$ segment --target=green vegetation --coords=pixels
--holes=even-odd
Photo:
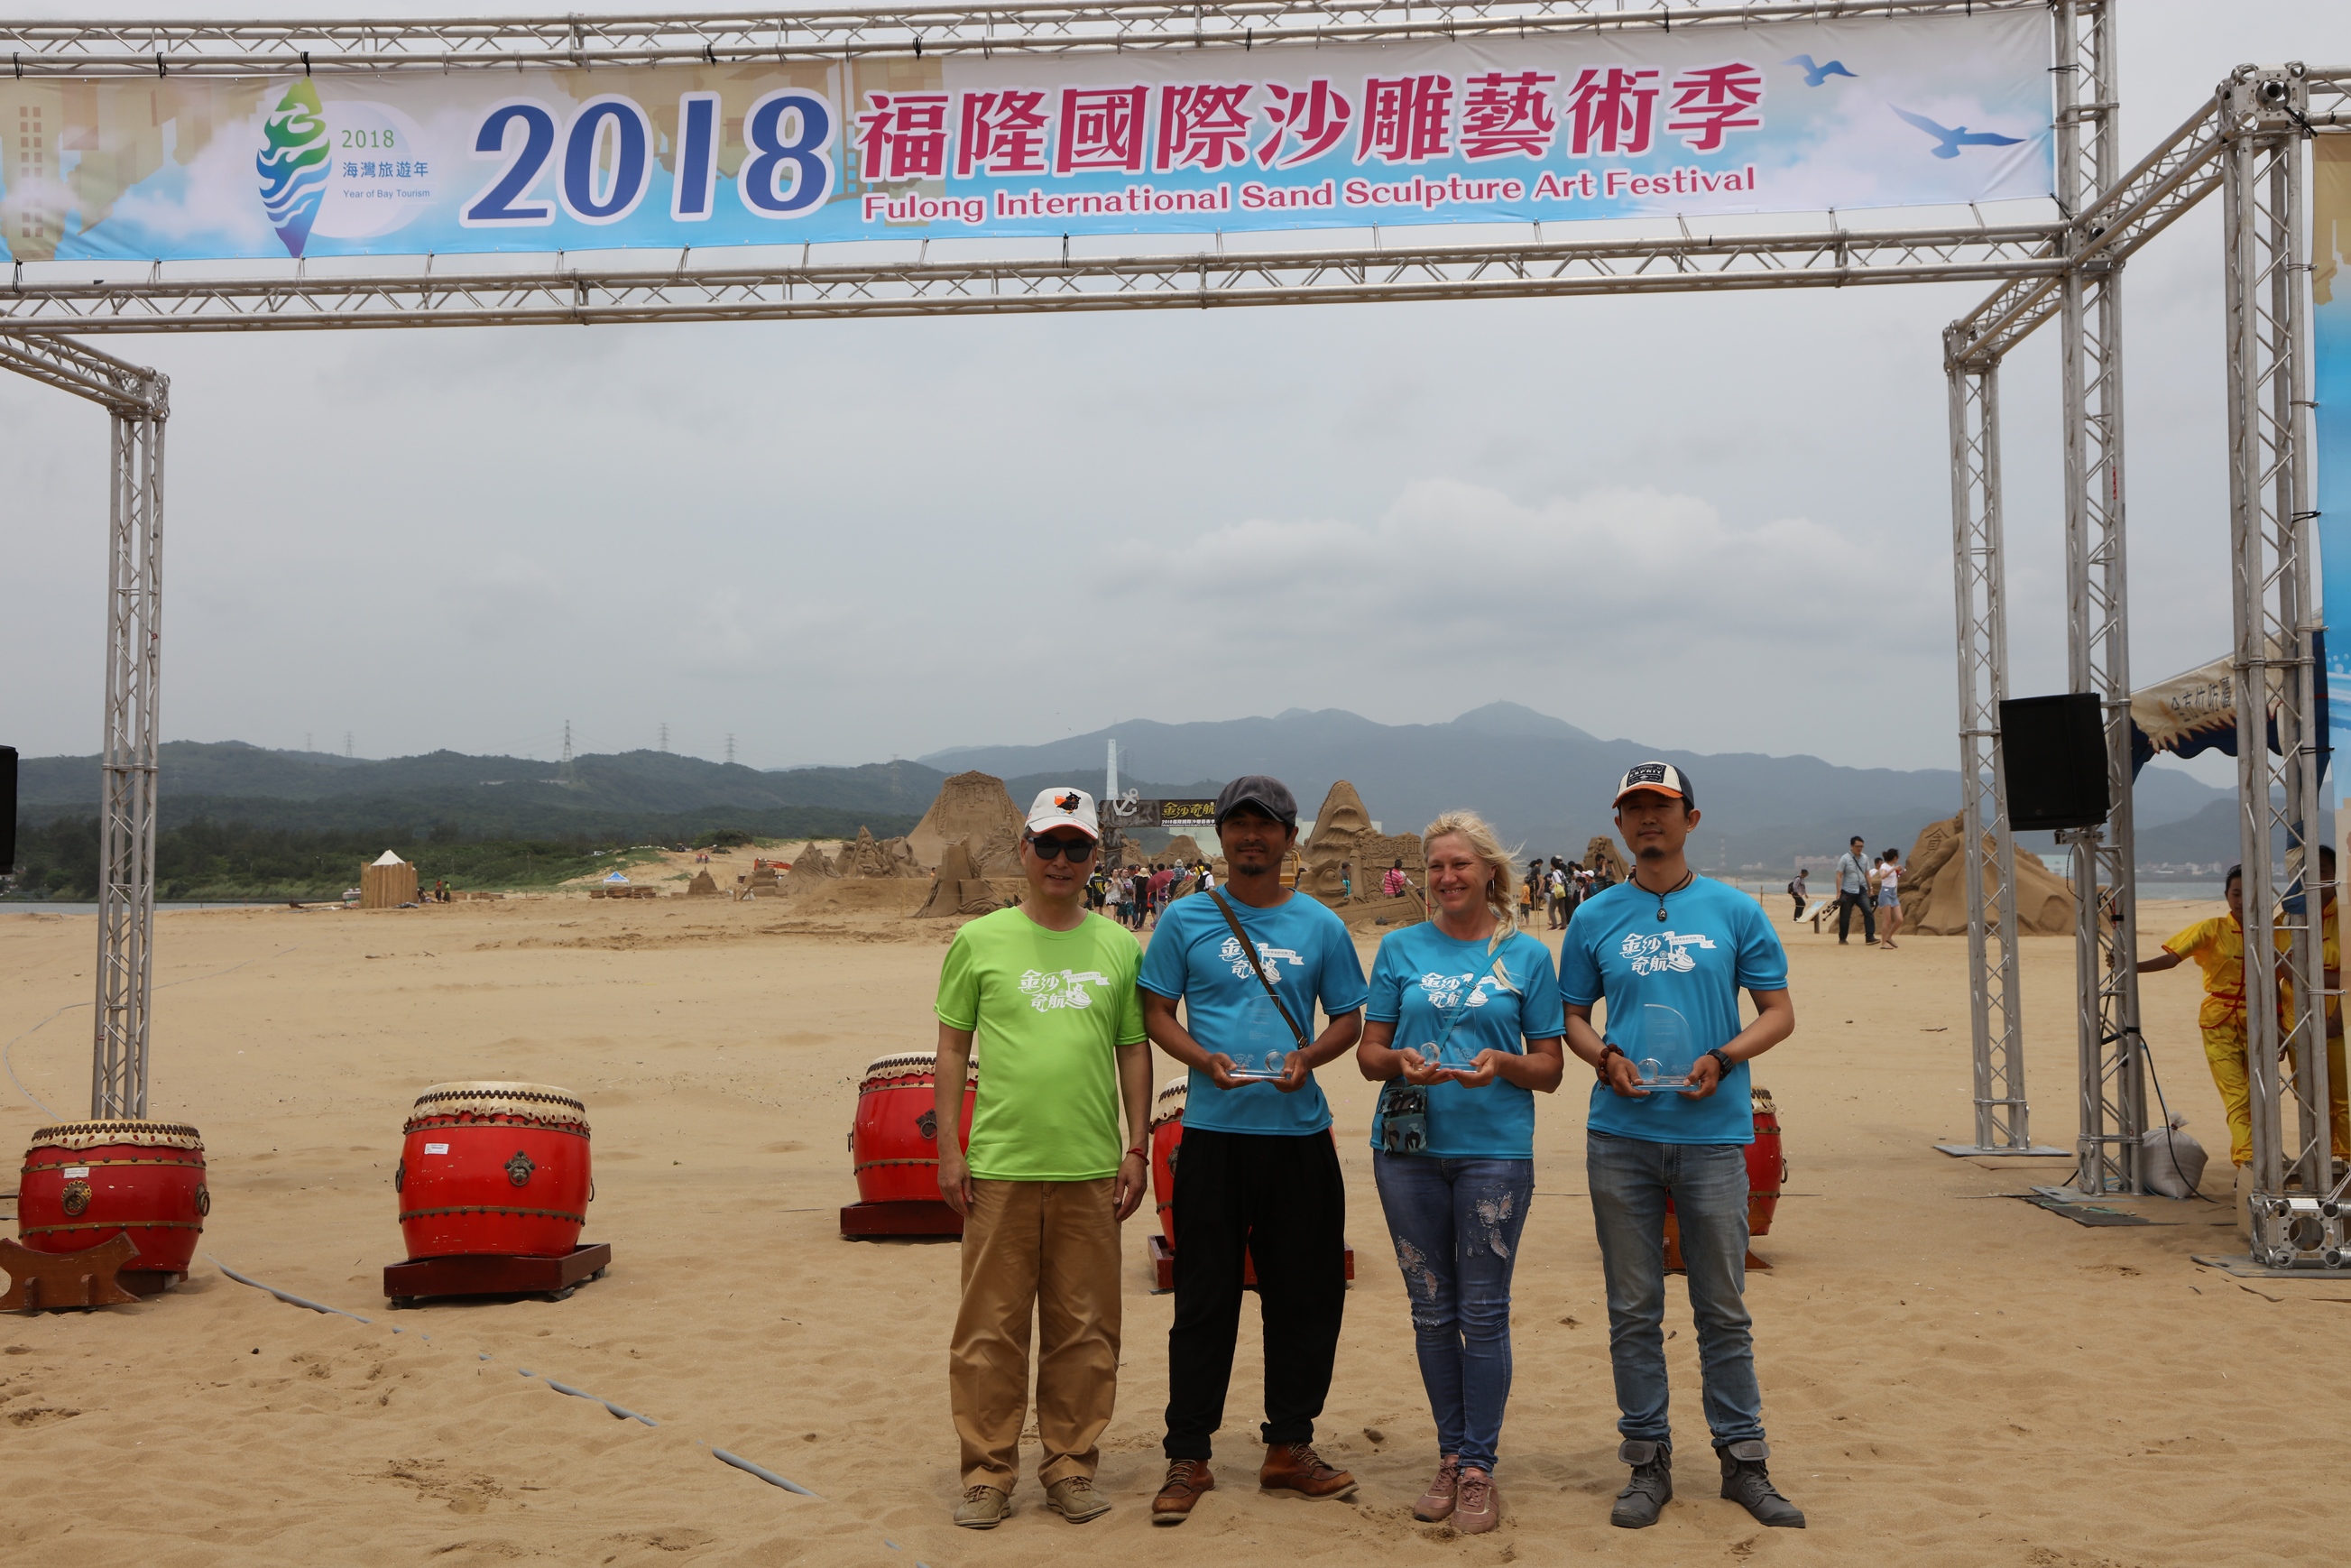
[[[455,889],[488,890],[547,887],[575,877],[622,868],[644,857],[622,844],[584,837],[522,840],[467,840],[445,825],[427,831],[308,831],[196,821],[158,833],[156,871],[157,896],[163,900],[251,900],[334,899],[360,882],[360,868],[389,848],[415,864],[424,887],[444,878]],[[87,902],[97,898],[99,862],[99,821],[89,818],[58,820],[41,826],[19,823],[16,873],[6,897]]]

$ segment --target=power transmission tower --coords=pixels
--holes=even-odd
[[[313,733],[306,731],[304,750],[310,753],[315,750]]]
[[[352,733],[347,730],[344,739],[345,743],[344,756],[348,758],[353,757],[353,741]]]
[[[573,761],[573,748],[570,722],[568,718],[564,723],[561,758],[559,778],[562,783],[569,785],[577,783]]]
[[[658,750],[665,754],[670,751],[669,726],[664,721],[659,727]]]
[[[734,736],[731,732],[726,735],[726,764],[731,767],[736,764],[736,747]]]

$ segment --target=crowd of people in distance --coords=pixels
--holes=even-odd
[[[1188,1074],[1172,1203],[1174,1292],[1155,1525],[1181,1525],[1220,1485],[1210,1462],[1233,1375],[1247,1266],[1255,1263],[1264,1349],[1261,1490],[1321,1500],[1353,1496],[1358,1481],[1315,1448],[1345,1315],[1346,1184],[1319,1070],[1345,1057],[1380,1091],[1369,1138],[1374,1183],[1410,1309],[1415,1354],[1436,1432],[1433,1476],[1410,1512],[1468,1536],[1499,1527],[1497,1473],[1511,1382],[1512,1270],[1533,1200],[1536,1102],[1560,1089],[1570,1056],[1595,1075],[1584,1103],[1587,1188],[1601,1260],[1625,1484],[1608,1509],[1614,1526],[1654,1525],[1675,1495],[1665,1328],[1667,1210],[1676,1211],[1719,1495],[1766,1525],[1802,1528],[1805,1516],[1772,1482],[1744,1283],[1752,1114],[1750,1062],[1793,1032],[1785,953],[1756,899],[1689,867],[1685,844],[1700,820],[1690,779],[1675,765],[1648,761],[1624,774],[1611,803],[1631,875],[1516,859],[1476,812],[1443,812],[1422,833],[1426,915],[1384,934],[1367,976],[1343,915],[1296,886],[1297,801],[1279,779],[1250,775],[1226,785],[1214,811],[1224,886],[1202,865],[1094,873],[1102,836],[1093,800],[1077,788],[1046,789],[1030,807],[1019,850],[1025,897],[959,927],[943,961],[937,994],[936,1126],[956,1127],[975,1050],[979,1060],[967,1147],[937,1139],[938,1191],[963,1220],[960,1299],[948,1348],[948,1393],[962,1460],[956,1525],[990,1530],[1008,1517],[1031,1410],[1048,1511],[1074,1524],[1111,1511],[1093,1484],[1123,1359],[1120,1226],[1147,1197],[1155,1047]],[[1112,917],[1129,900],[1154,925],[1147,949]],[[1538,897],[1562,935],[1555,952],[1532,928]],[[1410,885],[1400,862],[1381,886]]]
[[[1151,925],[1174,900],[1190,893],[1210,891],[1217,884],[1213,866],[1204,859],[1192,862],[1156,862],[1149,865],[1107,867],[1096,869],[1085,883],[1085,907],[1129,929],[1139,932]]]

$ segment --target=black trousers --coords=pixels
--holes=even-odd
[[[1302,1135],[1232,1134],[1187,1128],[1178,1152],[1174,1195],[1176,1306],[1169,1338],[1170,1396],[1163,1449],[1169,1459],[1207,1460],[1222,1417],[1231,1375],[1241,1302],[1244,1249],[1253,1258],[1259,1283],[1264,1351],[1264,1441],[1269,1445],[1310,1441],[1328,1394],[1345,1301],[1343,1244],[1345,1195],[1335,1145],[1327,1131]]]
[[[1860,893],[1841,892],[1839,895],[1838,938],[1841,943],[1846,941],[1852,910],[1857,906],[1861,911],[1864,924],[1865,941],[1875,943],[1875,916],[1871,893],[1865,890]]]

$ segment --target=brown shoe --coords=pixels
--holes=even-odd
[[[1460,1472],[1458,1489],[1458,1502],[1452,1517],[1453,1529],[1461,1535],[1492,1531],[1499,1525],[1499,1502],[1490,1475],[1481,1469],[1468,1468]]]
[[[1183,1459],[1170,1460],[1165,1479],[1152,1505],[1152,1522],[1155,1525],[1176,1525],[1187,1518],[1199,1497],[1216,1488],[1213,1474],[1206,1461]]]
[[[1295,1442],[1270,1446],[1259,1476],[1259,1488],[1269,1490],[1289,1490],[1311,1499],[1345,1498],[1353,1496],[1358,1483],[1351,1474],[1324,1464],[1310,1442]]]
[[[1428,1488],[1412,1509],[1413,1518],[1423,1522],[1441,1522],[1451,1515],[1457,1505],[1457,1491],[1460,1470],[1460,1460],[1458,1455],[1441,1456],[1440,1466]]]

